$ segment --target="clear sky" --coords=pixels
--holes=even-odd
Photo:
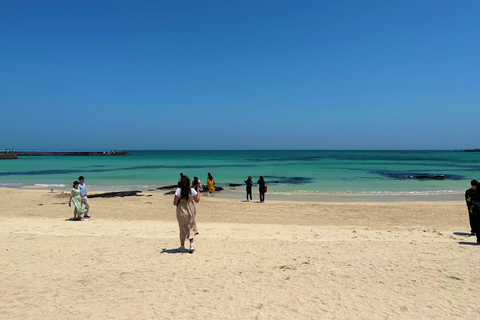
[[[9,147],[13,137],[16,148],[75,149],[113,148],[118,149],[450,149],[479,147],[480,91],[480,1],[405,0],[391,1],[350,0],[200,1],[167,0],[143,1],[36,1],[1,0],[0,8],[0,149]]]

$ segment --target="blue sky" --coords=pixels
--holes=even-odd
[[[9,147],[13,138],[17,148],[74,149],[114,148],[119,149],[453,149],[479,146],[480,56],[480,1],[301,1],[22,1],[2,0],[0,7],[0,149]]]

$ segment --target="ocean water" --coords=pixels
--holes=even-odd
[[[145,189],[177,183],[180,171],[192,178],[197,175],[205,185],[208,171],[213,175],[217,185],[228,189],[230,183],[242,184],[250,174],[256,183],[260,175],[264,176],[270,192],[283,193],[316,194],[461,194],[468,188],[470,179],[480,179],[480,153],[470,153],[450,151],[128,151],[132,156],[97,156],[75,157],[66,156],[50,157],[21,157],[16,160],[0,160],[0,186],[10,186],[14,187],[38,185],[48,187],[68,186],[81,175],[85,175],[87,185],[94,188],[106,188]],[[445,179],[434,179],[425,175],[444,175]]]

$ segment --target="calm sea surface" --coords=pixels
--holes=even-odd
[[[351,194],[436,194],[462,193],[468,188],[470,179],[480,179],[480,153],[470,153],[450,151],[129,151],[132,156],[40,157],[22,157],[17,160],[0,160],[0,186],[30,186],[37,185],[54,186],[69,185],[81,175],[86,176],[86,183],[91,187],[151,188],[164,185],[175,184],[181,171],[190,177],[197,176],[205,183],[208,171],[212,173],[217,185],[228,188],[230,183],[242,183],[251,174],[255,183],[260,175],[264,176],[270,192],[288,193]],[[423,177],[429,175],[445,175],[445,179],[440,180]]]

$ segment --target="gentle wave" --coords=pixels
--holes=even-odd
[[[321,191],[299,190],[292,191],[270,191],[275,194],[294,195],[351,195],[358,196],[367,195],[384,195],[388,196],[403,195],[401,196],[408,195],[463,195],[464,191],[456,190],[442,190],[420,191]]]

